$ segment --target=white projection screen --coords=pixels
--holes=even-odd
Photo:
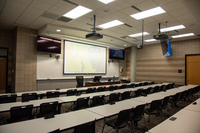
[[[64,45],[64,74],[106,74],[107,53],[107,49],[104,47],[97,46],[81,43],[76,42],[68,41],[65,40]]]

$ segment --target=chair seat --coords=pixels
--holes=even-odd
[[[119,124],[120,123],[117,123],[118,118],[116,118],[108,120],[104,123],[109,126],[110,126],[115,129],[117,128],[118,129],[123,128],[127,126],[128,122],[124,122]]]

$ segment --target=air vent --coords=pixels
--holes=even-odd
[[[45,12],[40,16],[44,17],[55,20],[56,19],[60,16],[59,15],[49,12]]]
[[[72,19],[65,17],[61,16],[63,17],[58,18],[57,20],[64,22],[68,22],[72,20]]]
[[[77,6],[79,5],[75,3],[68,0],[62,0],[64,1]]]
[[[131,7],[139,12],[142,12],[142,10],[141,10],[135,6],[133,4]]]

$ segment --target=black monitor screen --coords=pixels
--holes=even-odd
[[[119,59],[124,60],[125,52],[123,49],[109,49],[109,59]]]

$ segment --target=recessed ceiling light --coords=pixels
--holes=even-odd
[[[80,6],[78,6],[72,10],[65,14],[63,16],[73,19],[75,19],[88,13],[92,11],[91,9],[85,7],[78,5]]]
[[[148,42],[158,41],[159,40],[153,39],[148,39],[143,41]]]
[[[138,33],[129,35],[127,36],[133,37],[137,37],[142,36],[142,33]],[[149,33],[147,32],[143,32],[143,35],[149,35]]]
[[[97,0],[105,4],[111,3],[112,2],[116,0]]]
[[[124,23],[118,20],[114,20],[100,25],[98,27],[105,29],[109,28],[123,24],[124,24]]]
[[[161,14],[167,12],[160,7],[155,7],[157,8],[153,8],[145,11],[130,15],[132,17],[138,20],[141,19],[153,16]]]
[[[62,30],[58,29],[55,31],[59,32]]]
[[[123,46],[128,46],[126,44]]]
[[[194,33],[186,33],[188,34],[183,34],[172,36],[170,37],[175,38],[179,38],[183,37],[194,36]]]
[[[177,25],[179,26],[174,26],[160,29],[161,32],[165,32],[175,30],[182,29],[186,27],[183,25]]]

